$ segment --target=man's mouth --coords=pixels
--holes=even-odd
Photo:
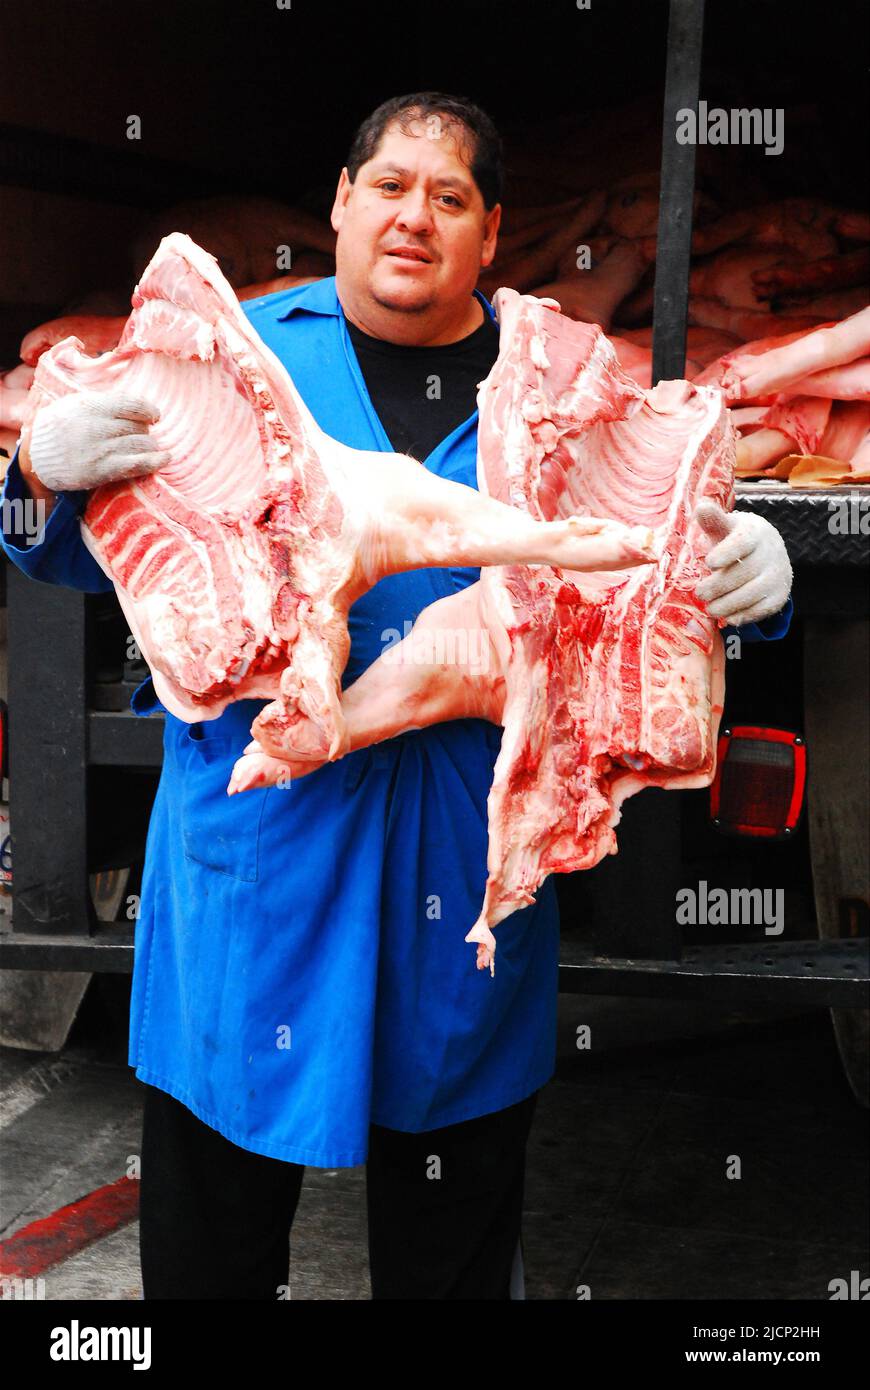
[[[427,264],[431,262],[431,258],[424,252],[417,248],[409,247],[399,247],[385,252],[389,256],[406,260],[422,262]]]

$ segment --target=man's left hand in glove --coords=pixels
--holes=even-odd
[[[705,501],[698,505],[697,519],[713,544],[705,559],[711,574],[696,586],[696,594],[706,605],[711,615],[735,627],[758,621],[780,611],[789,597],[792,581],[792,569],[784,543],[778,531],[767,521],[756,515],[740,512],[727,513],[715,502]]]

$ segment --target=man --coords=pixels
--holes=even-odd
[[[141,1201],[141,1248],[145,1298],[274,1298],[287,1277],[288,1241],[304,1167],[367,1164],[370,1263],[374,1298],[507,1298],[520,1229],[525,1147],[537,1092],[554,1070],[559,922],[552,879],[543,884],[536,903],[500,925],[497,976],[479,973],[463,938],[478,909],[486,875],[486,798],[502,735],[484,720],[458,720],[406,734],[318,769],[297,782],[227,798],[226,783],[262,701],[241,701],[212,722],[188,726],[166,713],[163,769],[149,829],[135,952],[129,1060],[145,1087]],[[332,217],[337,236],[336,277],[246,303],[244,312],[285,365],[322,429],[351,447],[411,452],[435,472],[476,487],[476,386],[497,358],[498,332],[489,306],[474,284],[493,258],[500,216],[500,142],[488,116],[463,99],[425,92],[386,102],[359,128],[338,184]],[[34,577],[100,591],[111,586],[81,544],[77,522],[86,486],[151,470],[163,462],[146,430],[158,414],[146,401],[73,396],[44,409],[9,470],[6,495],[40,495],[52,508],[42,544],[29,550],[7,534],[7,553]],[[778,612],[787,600],[790,570],[777,532],[749,517],[732,527],[704,595],[716,616],[756,618]],[[478,570],[424,569],[384,579],[351,609],[347,687],[426,605],[476,580]],[[138,714],[157,706],[149,680],[133,696]]]

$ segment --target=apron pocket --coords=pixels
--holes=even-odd
[[[213,870],[251,883],[258,879],[260,827],[269,788],[248,791],[229,797],[226,790],[235,760],[240,756],[249,737],[230,734],[203,739],[193,732],[202,726],[188,726],[181,740],[182,805],[181,810],[183,849],[186,858]]]

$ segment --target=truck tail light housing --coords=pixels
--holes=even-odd
[[[806,747],[801,736],[783,730],[753,726],[733,726],[720,732],[717,751],[717,769],[710,793],[710,813],[714,827],[724,834],[779,840],[788,838],[794,831],[800,819],[803,804],[806,776]]]

